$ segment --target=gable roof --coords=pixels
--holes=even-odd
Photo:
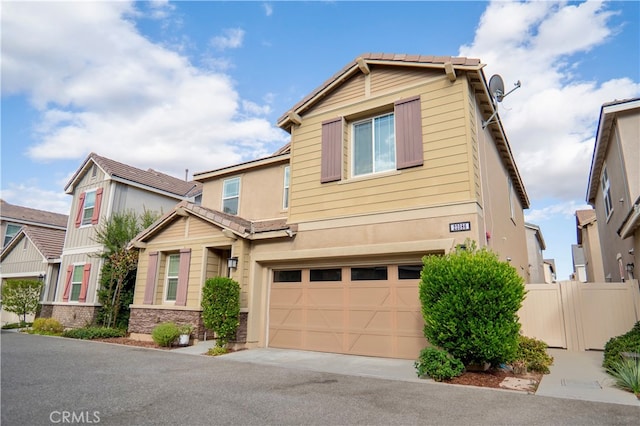
[[[15,222],[27,225],[29,224],[33,225],[44,226],[66,230],[69,216],[52,212],[14,205],[0,199],[0,216],[3,221]]]
[[[274,231],[283,231],[281,235],[271,235],[271,237],[293,236],[297,229],[297,225],[288,225],[286,218],[261,221],[250,221],[243,218],[200,206],[186,201],[182,201],[176,205],[172,211],[165,214],[150,226],[137,235],[129,244],[128,248],[140,247],[144,246],[145,242],[160,232],[177,218],[188,215],[192,215],[201,219],[224,230],[228,230],[232,233],[242,238],[253,239],[260,238],[257,234],[265,234]]]
[[[182,180],[152,169],[144,170],[100,156],[92,152],[88,156],[73,176],[65,187],[65,192],[70,193],[77,182],[94,163],[104,171],[111,179],[120,181],[124,183],[132,183],[137,184],[157,192],[163,192],[174,196],[177,198],[194,197],[203,191],[200,182]]]
[[[246,171],[250,169],[254,169],[280,163],[288,162],[290,158],[290,143],[288,143],[269,156],[256,159],[233,165],[232,165],[209,171],[194,173],[194,180],[201,182],[208,179],[217,178],[224,176]]]
[[[507,170],[524,209],[529,208],[529,200],[501,121],[489,90],[488,83],[483,71],[484,64],[479,59],[463,57],[416,55],[384,53],[364,53],[348,64],[304,98],[278,119],[277,125],[284,130],[290,132],[292,126],[299,120],[300,115],[322,100],[329,93],[337,88],[353,75],[360,72],[368,74],[370,65],[379,65],[409,67],[428,69],[440,69],[451,79],[455,80],[457,70],[466,72],[475,95],[479,100],[479,109],[482,117],[486,120],[493,116],[492,120],[487,124],[487,128],[491,132],[503,164]]]
[[[612,128],[616,118],[619,113],[633,109],[640,108],[640,98],[631,98],[633,99],[620,100],[604,103],[601,107],[599,120],[590,170],[586,199],[589,204],[594,205],[596,196],[598,189],[603,166]]]
[[[543,237],[542,232],[539,226],[531,223],[525,222],[525,228],[531,229],[534,233],[535,237],[536,238],[541,249],[544,250],[546,249],[546,245]]]
[[[44,259],[51,260],[60,258],[63,250],[65,235],[66,231],[64,230],[25,225],[21,229],[12,239],[7,246],[3,249],[0,257],[3,258],[24,238],[28,238],[42,255]]]

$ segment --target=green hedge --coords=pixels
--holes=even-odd
[[[640,353],[640,322],[637,322],[630,331],[622,335],[611,338],[605,345],[604,352],[603,367],[608,370],[614,368],[622,358],[622,353],[625,352]]]
[[[33,334],[54,335],[60,335],[64,330],[64,326],[58,321],[52,318],[39,318],[34,320],[32,328],[30,332]]]
[[[239,283],[230,278],[222,277],[214,277],[206,280],[203,290],[201,305],[203,322],[206,328],[214,331],[217,346],[223,347],[230,341],[235,338],[236,332],[239,325],[240,303],[240,288]]]
[[[528,371],[533,371],[545,374],[548,374],[550,371],[549,367],[553,364],[554,358],[547,353],[547,349],[548,345],[543,341],[533,338],[521,335],[518,341],[518,351],[516,356],[516,360],[523,361],[524,365]]]
[[[462,374],[464,370],[464,366],[460,360],[454,358],[444,350],[431,347],[427,347],[421,351],[418,359],[414,364],[419,378],[427,375],[436,381],[448,380]]]
[[[87,340],[96,339],[110,338],[117,337],[123,337],[126,335],[126,331],[122,329],[111,328],[90,326],[82,328],[70,329],[63,332],[63,337],[78,339],[83,339]]]
[[[173,342],[179,337],[180,331],[178,327],[175,323],[171,322],[166,322],[156,326],[152,331],[152,338],[154,342],[160,346],[165,347],[170,347]]]

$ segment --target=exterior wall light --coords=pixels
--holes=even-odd
[[[227,263],[229,269],[237,269],[238,263],[238,257],[229,257]]]

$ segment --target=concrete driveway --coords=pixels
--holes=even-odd
[[[108,425],[148,425],[169,424],[192,425],[229,424],[340,424],[475,424],[578,424],[582,425],[637,424],[640,409],[632,406],[543,397],[518,393],[438,384],[428,381],[409,382],[295,369],[186,354],[173,351],[154,350],[59,338],[2,332],[1,340],[2,390],[1,425],[31,425],[71,423],[96,423]]]

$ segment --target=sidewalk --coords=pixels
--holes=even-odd
[[[544,376],[535,395],[571,399],[640,406],[640,401],[631,392],[627,392],[615,387],[613,378],[607,374],[601,366],[603,359],[603,351],[587,351],[577,352],[558,349],[549,349],[549,353],[554,357],[554,363],[551,367],[551,373]]]
[[[317,352],[270,348],[257,348],[235,352],[223,356],[224,360],[262,364],[347,375],[351,375],[412,382],[425,382],[425,380],[417,378],[413,360],[391,359]],[[640,407],[640,401],[631,393],[615,388],[613,378],[606,374],[601,366],[604,352],[594,351],[576,352],[557,349],[549,349],[549,353],[554,357],[554,363],[550,369],[550,374],[544,375],[535,394],[541,396],[629,405]],[[170,351],[198,355],[206,353],[208,349],[214,345],[214,341],[204,341],[195,345]]]

